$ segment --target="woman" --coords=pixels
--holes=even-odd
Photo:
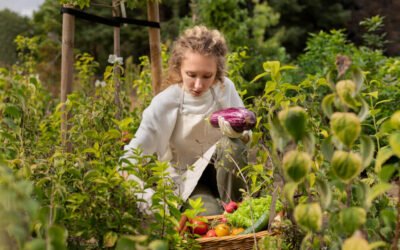
[[[234,132],[227,122],[221,120],[219,125],[225,129],[212,128],[206,120],[212,112],[229,107],[244,107],[243,103],[237,92],[233,83],[225,76],[225,57],[227,53],[227,48],[224,38],[218,31],[209,29],[203,26],[196,26],[187,30],[175,42],[169,62],[169,67],[166,82],[169,86],[154,98],[143,114],[141,123],[134,137],[124,149],[126,153],[124,158],[129,158],[133,149],[141,148],[143,154],[157,154],[159,160],[171,162],[171,166],[168,171],[176,184],[176,193],[185,201],[189,198],[202,197],[206,211],[203,215],[218,214],[222,212],[218,199],[226,200],[240,198],[239,188],[243,188],[243,181],[235,176],[236,165],[243,165],[245,160],[245,144],[241,141],[242,134]],[[143,199],[149,202],[140,204],[140,208],[144,210],[148,207],[154,191],[146,188]],[[140,182],[136,176],[124,174],[128,178]],[[223,133],[235,138],[230,139],[223,137]],[[228,147],[230,154],[222,153]],[[216,168],[218,164],[224,166]],[[189,166],[193,166],[189,171]],[[218,148],[216,145],[219,140]]]

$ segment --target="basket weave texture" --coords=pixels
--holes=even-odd
[[[201,238],[195,239],[201,244],[201,249],[206,250],[252,250],[255,243],[261,238],[266,235],[271,235],[272,233],[265,231],[261,231],[254,234],[238,235],[233,236],[213,237]],[[223,216],[205,216],[210,221],[214,219],[222,217]]]

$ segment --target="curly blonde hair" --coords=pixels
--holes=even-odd
[[[166,86],[176,83],[181,83],[182,81],[180,70],[184,54],[188,51],[198,53],[207,56],[213,56],[216,58],[217,68],[215,80],[222,83],[225,75],[226,67],[226,55],[228,51],[225,39],[221,33],[217,30],[208,29],[206,26],[195,26],[184,31],[184,33],[174,42],[171,55],[169,59],[169,66],[164,84]]]

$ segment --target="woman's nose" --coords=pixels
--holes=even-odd
[[[195,89],[202,89],[203,85],[203,82],[201,78],[196,78],[195,81],[194,85]]]

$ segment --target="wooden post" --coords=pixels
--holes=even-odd
[[[67,95],[72,92],[73,72],[73,61],[74,35],[75,17],[67,13],[63,13],[62,24],[62,47],[61,70],[61,109],[61,138],[64,149],[68,152],[72,152],[72,147],[68,140],[68,113],[65,107],[65,103],[67,100]],[[71,7],[73,6],[67,5],[63,5],[66,7]]]
[[[118,120],[121,118],[122,112],[122,108],[120,98],[120,69],[118,66],[114,66],[114,86],[115,90],[114,95],[114,102],[117,107],[116,119]],[[114,55],[118,56],[119,58],[120,54],[120,27],[114,27]],[[120,11],[120,1],[118,0],[113,0],[112,2],[113,4],[112,13],[114,17],[119,17],[121,12]]]
[[[155,95],[159,92],[161,87],[162,67],[160,36],[160,29],[156,28],[149,28],[150,55],[151,67],[153,94]],[[148,0],[147,3],[148,20],[150,21],[159,22],[159,7],[158,0]]]

